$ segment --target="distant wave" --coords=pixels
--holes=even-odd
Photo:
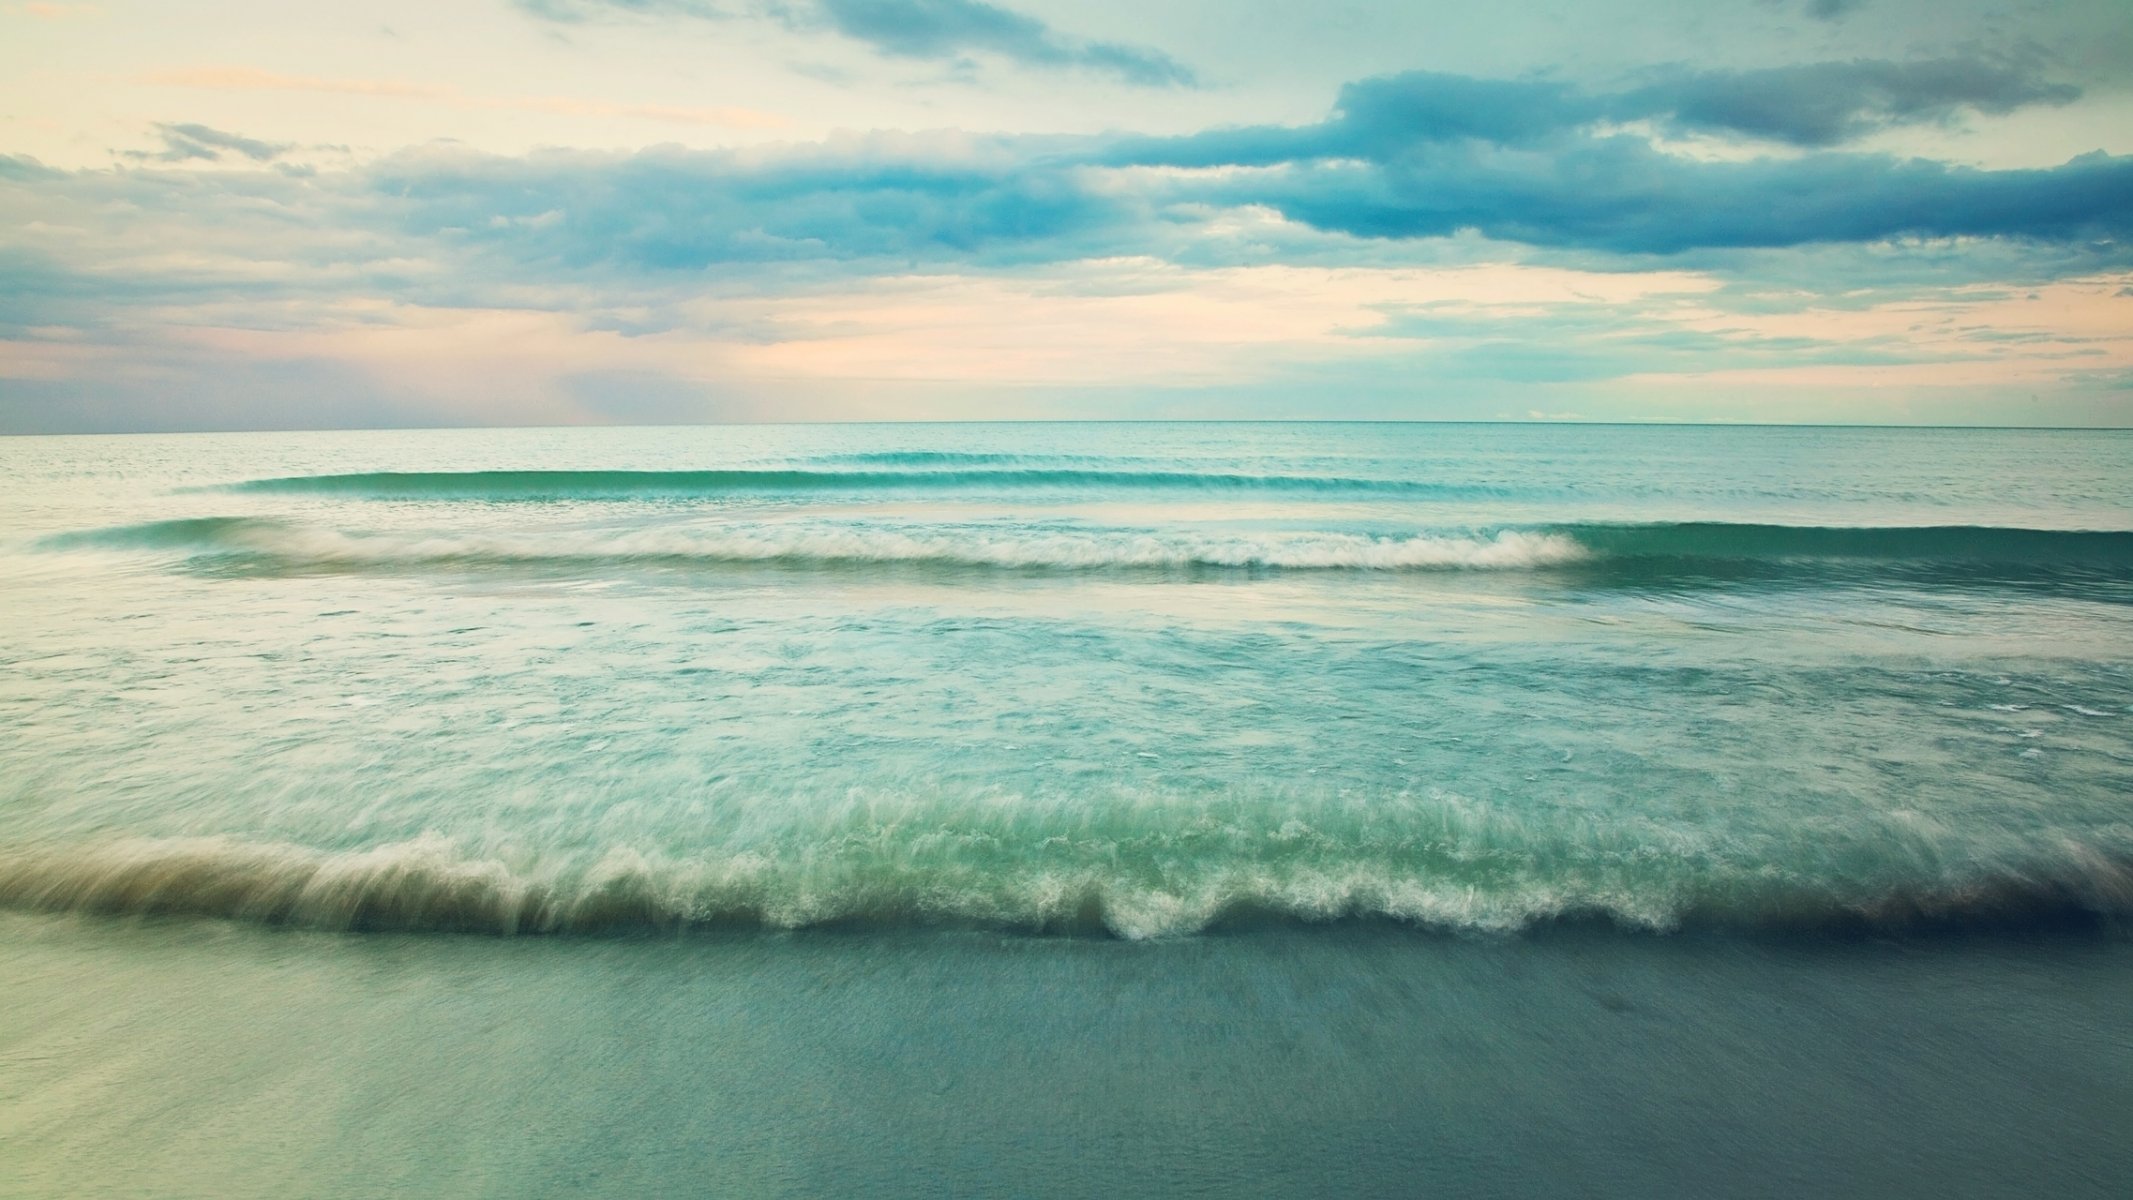
[[[984,488],[1193,490],[1292,493],[1365,493],[1436,497],[1493,495],[1493,489],[1413,481],[1316,476],[1042,467],[989,467],[948,470],[849,470],[749,469],[686,471],[539,471],[391,472],[302,476],[254,480],[230,485],[228,491],[291,494],[319,494],[390,500],[526,501],[614,501],[720,497],[766,494],[950,490]]]
[[[916,451],[882,451],[827,455],[808,461],[840,465],[938,468],[943,467],[975,467],[1088,466],[1098,464],[1138,464],[1153,460],[1109,455],[1024,454],[920,450]]]
[[[273,519],[230,516],[171,519],[54,535],[41,539],[40,546],[55,550],[79,549],[194,550],[244,545],[263,535],[295,527]]]
[[[1759,576],[1820,569],[2006,579],[2087,578],[2133,581],[2133,532],[1969,527],[1857,528],[1735,524],[1585,524],[1381,537],[1332,531],[1246,535],[1092,528],[895,526],[762,523],[526,533],[348,533],[265,518],[225,516],[162,521],[49,537],[44,548],[161,551],[183,554],[204,568],[279,572],[410,568],[424,566],[653,565],[675,567],[757,564],[828,568],[900,565],[915,568],[1080,572],[1110,570],[1428,571],[1577,569],[1595,577],[1637,578],[1703,574]]]
[[[1693,523],[1593,524],[1560,527],[1562,531],[1596,553],[1620,558],[1737,560],[1828,559],[1870,559],[1890,561],[2111,566],[2133,566],[2133,531],[2079,531],[1977,526],[1847,527],[1700,522]]]
[[[337,851],[219,837],[117,840],[89,846],[14,850],[0,857],[0,906],[38,911],[212,917],[331,930],[562,934],[702,927],[745,928],[974,926],[1035,932],[1102,933],[1132,939],[1184,936],[1239,925],[1384,920],[1455,932],[1505,934],[1561,920],[1601,920],[1631,931],[1665,932],[1694,926],[1752,930],[2024,928],[2072,922],[2121,921],[2133,913],[2133,862],[2076,844],[2013,861],[1963,863],[1902,876],[1816,877],[1797,866],[1774,872],[1751,863],[1653,862],[1622,855],[1486,871],[1487,860],[1419,848],[1404,862],[1383,853],[1346,862],[1310,855],[1264,858],[1231,844],[1238,856],[1191,859],[1189,840],[1169,849],[1161,866],[1105,864],[1121,847],[1080,845],[1009,868],[912,852],[859,858],[848,843],[824,841],[805,854],[747,853],[674,861],[619,848],[578,866],[515,868],[434,835],[368,849]],[[1314,831],[1283,829],[1261,835],[1309,845]],[[957,831],[942,828],[933,840],[954,843]]]

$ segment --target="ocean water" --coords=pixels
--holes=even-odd
[[[2133,1027],[2125,918],[2133,912],[2133,435],[2118,432],[1468,425],[1117,424],[843,426],[30,438],[0,440],[0,992],[0,1193],[119,1193],[1104,1194],[2004,1194],[2008,1188],[2106,1194],[2133,1164]]]

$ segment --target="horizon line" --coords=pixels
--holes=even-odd
[[[838,426],[1115,425],[1403,425],[1664,428],[1840,429],[2004,432],[2133,432],[2133,425],[2029,425],[1844,422],[1595,420],[1398,418],[1127,418],[1045,418],[813,420],[495,425],[483,424],[453,425],[292,427],[51,431],[0,431],[0,438],[224,436],[254,434],[293,434],[545,431],[617,429],[691,429]]]

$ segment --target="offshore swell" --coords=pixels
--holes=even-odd
[[[498,501],[589,500],[714,497],[747,493],[933,491],[991,487],[1054,489],[1188,490],[1312,494],[1367,493],[1414,496],[1488,495],[1492,489],[1427,482],[1330,476],[1027,466],[908,471],[807,470],[385,472],[269,478],[232,485],[237,492],[340,495],[372,499],[448,499]]]

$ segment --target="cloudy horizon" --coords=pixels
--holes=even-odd
[[[1740,0],[1687,15],[1649,1],[1468,7],[920,0],[495,0],[448,6],[401,2],[164,4],[0,3],[0,433],[824,420],[1217,419],[1572,420],[2127,426],[2133,417],[2133,27],[2113,5]]]

